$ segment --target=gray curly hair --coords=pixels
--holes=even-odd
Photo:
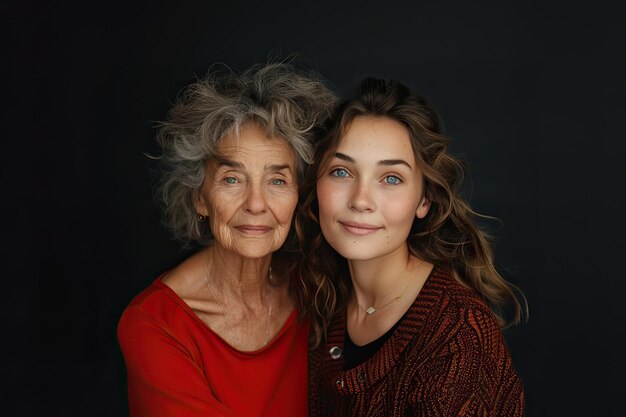
[[[314,150],[313,141],[316,132],[330,116],[336,104],[336,98],[317,74],[298,71],[288,63],[271,63],[256,65],[241,73],[230,71],[223,73],[211,72],[182,90],[168,114],[167,120],[159,123],[156,139],[161,149],[161,174],[157,189],[164,213],[165,223],[175,238],[187,245],[193,242],[205,245],[211,242],[212,238],[207,221],[198,221],[194,201],[196,192],[203,183],[207,161],[217,156],[221,139],[230,133],[238,135],[242,126],[248,122],[253,122],[265,130],[268,136],[283,138],[294,150],[297,157],[298,182],[302,183],[306,166],[312,163]]]

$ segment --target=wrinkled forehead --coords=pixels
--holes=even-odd
[[[257,122],[249,121],[240,126],[235,126],[220,139],[217,149],[217,153],[224,156],[229,155],[235,155],[242,152],[253,152],[269,148],[274,148],[276,152],[282,152],[293,153],[292,147],[287,139],[279,135],[273,134],[266,128]]]
[[[238,131],[224,136],[218,146],[217,151],[209,160],[209,165],[215,169],[222,167],[229,167],[244,170],[251,169],[274,170],[279,167],[295,173],[297,169],[297,162],[295,153],[289,143],[281,137],[269,136],[261,127],[254,125],[247,125]]]

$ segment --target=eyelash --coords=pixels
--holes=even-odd
[[[386,183],[393,186],[401,184],[403,182],[401,178],[395,175],[388,175],[382,180]],[[388,178],[389,180],[390,178],[394,178],[398,181],[397,182],[393,183],[388,182]]]
[[[287,185],[287,181],[284,179],[279,178],[275,178],[275,179],[270,180],[270,184],[276,186],[283,186]],[[240,182],[237,178],[233,177],[225,177],[223,180],[224,183],[228,185],[234,185]]]
[[[330,175],[331,175],[338,178],[346,178],[349,176],[349,172],[344,168],[336,168],[332,170],[331,169]],[[342,171],[346,173],[346,175],[342,176],[338,175],[339,170],[340,171]]]
[[[383,178],[383,182],[387,184],[388,185],[395,186],[401,184],[403,181],[399,176],[395,175],[387,175],[387,176]],[[344,168],[336,168],[332,170],[331,169],[330,175],[337,178],[345,178],[349,177],[349,172]],[[391,177],[398,181],[394,183],[388,181]],[[346,175],[337,175],[339,174],[337,173],[342,171],[346,173]]]

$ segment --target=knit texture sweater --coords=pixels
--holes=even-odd
[[[330,326],[326,342],[310,355],[310,417],[335,416],[502,416],[513,417],[522,416],[524,407],[523,386],[513,366],[509,352],[490,309],[476,293],[460,284],[444,269],[435,267],[417,297],[397,328],[381,348],[367,361],[347,371],[343,371],[344,361],[342,357],[333,360],[329,350],[335,346],[343,350],[346,333],[346,311],[339,312]]]

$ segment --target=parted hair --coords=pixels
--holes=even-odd
[[[195,205],[195,194],[203,183],[207,162],[218,155],[220,142],[225,136],[231,134],[238,135],[242,126],[250,121],[263,128],[268,136],[284,139],[295,151],[299,184],[302,183],[305,167],[312,162],[314,150],[313,143],[317,130],[326,122],[336,104],[336,98],[317,74],[297,69],[288,62],[255,65],[240,73],[229,70],[219,72],[212,71],[185,88],[179,93],[164,122],[159,122],[156,139],[161,151],[159,178],[156,189],[164,214],[164,222],[175,238],[184,244],[197,243],[203,246],[212,242],[208,221],[198,220]]]
[[[323,340],[325,330],[336,311],[346,305],[352,286],[346,260],[328,244],[321,232],[318,215],[319,211],[316,193],[316,181],[355,118],[361,116],[387,117],[403,124],[408,130],[416,162],[423,172],[426,197],[432,202],[426,218],[414,220],[407,242],[411,254],[428,262],[448,268],[460,283],[475,290],[491,307],[501,326],[519,322],[522,316],[522,295],[500,275],[494,266],[493,253],[488,235],[478,227],[477,220],[479,216],[459,194],[463,178],[463,164],[447,152],[449,140],[442,132],[439,116],[423,97],[413,93],[399,82],[368,78],[360,83],[355,94],[340,104],[316,150],[315,158],[304,187],[302,207],[297,216],[296,228],[302,247],[302,255],[306,261],[300,264],[300,273],[312,292],[314,321],[312,341],[315,346]],[[513,315],[507,320],[504,313],[509,307]]]

